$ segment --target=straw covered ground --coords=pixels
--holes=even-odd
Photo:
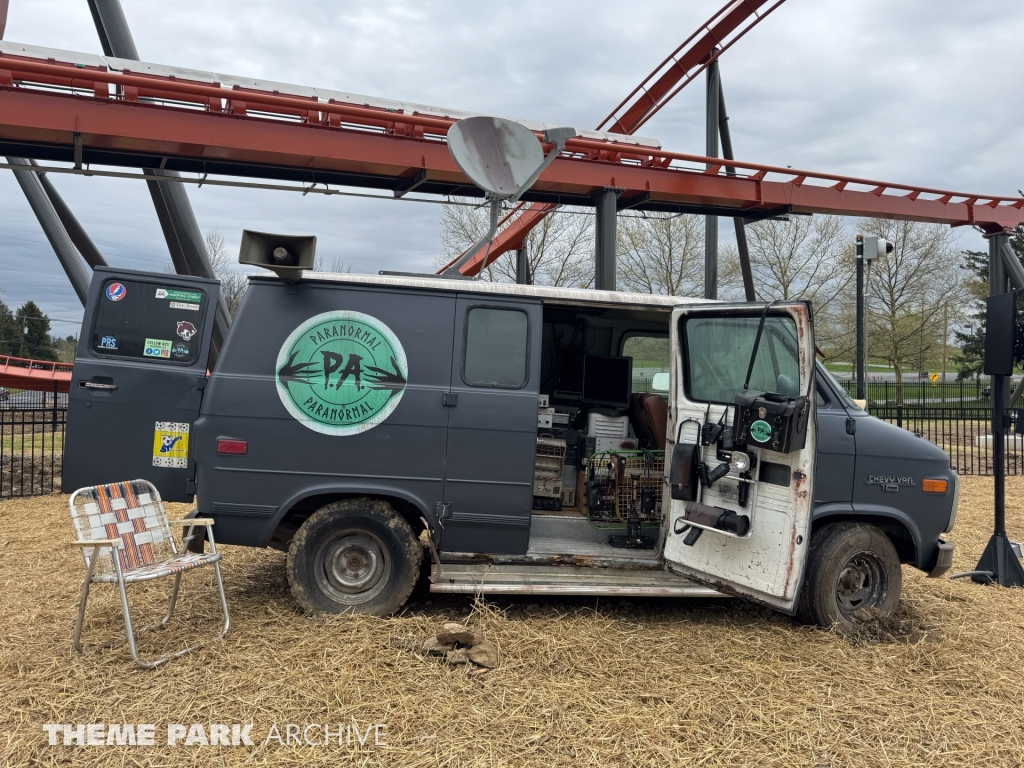
[[[621,766],[1019,766],[1024,758],[1024,592],[943,579],[931,580],[908,568],[898,620],[850,641],[733,600],[687,601],[505,598],[475,605],[471,598],[438,598],[419,592],[400,616],[389,619],[303,616],[285,586],[282,553],[225,547],[224,572],[233,618],[228,637],[151,672],[134,667],[124,644],[105,648],[99,644],[122,632],[114,588],[97,586],[90,604],[84,655],[73,653],[70,642],[82,568],[80,554],[65,543],[73,537],[64,496],[0,502],[0,570],[4,606],[0,616],[0,765],[155,765]],[[501,648],[501,666],[483,674],[407,651],[450,619],[478,626]],[[180,612],[169,629],[142,636],[141,651],[151,655],[189,640],[193,628],[214,633],[218,619],[212,584],[207,575],[186,575]],[[990,532],[992,482],[966,477],[958,526],[955,571],[973,567]],[[62,746],[50,746],[43,724],[155,724],[156,746]],[[217,724],[251,724],[252,746],[167,746],[168,724]],[[308,747],[284,743],[288,725],[326,724],[349,735],[353,744]],[[140,625],[158,617],[170,581],[132,590]],[[1024,478],[1008,481],[1010,534],[1024,535]],[[306,732],[316,742],[322,729]]]

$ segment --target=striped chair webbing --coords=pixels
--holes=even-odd
[[[111,539],[120,538],[123,545],[118,551],[121,567],[125,570],[153,563],[155,559],[152,544],[148,541],[136,541],[136,534],[147,533],[147,517],[131,515],[129,511],[141,508],[138,497],[130,482],[119,482],[95,487],[96,502],[102,514],[113,514],[116,522],[105,523],[106,535]]]

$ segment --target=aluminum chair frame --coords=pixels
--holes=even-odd
[[[222,638],[230,628],[230,617],[220,569],[221,553],[217,552],[212,529],[215,521],[208,518],[188,518],[180,520],[168,520],[159,492],[151,482],[141,480],[82,488],[71,494],[69,505],[79,539],[71,544],[81,549],[86,565],[86,574],[82,583],[78,615],[73,636],[73,648],[82,653],[81,637],[89,593],[92,583],[115,583],[118,589],[130,652],[136,664],[145,669],[152,669],[172,659],[202,647],[206,641],[202,641],[152,661],[143,660],[138,653],[126,590],[127,584],[152,580],[170,575],[175,576],[166,614],[160,622],[140,631],[165,626],[174,613],[183,572],[207,565],[214,566],[224,621],[217,639]],[[141,531],[135,530],[107,539],[91,538],[86,534],[97,531],[96,522],[90,530],[79,520],[82,516],[74,505],[79,496],[92,492],[95,499],[98,489],[121,489],[126,486],[148,488],[149,499],[130,509],[137,509],[152,505],[156,513],[141,517],[146,527]],[[162,531],[153,540],[168,543],[172,557],[162,560],[151,559],[138,566],[125,568],[122,562],[122,551],[128,546],[135,547],[135,534],[151,533],[155,530]],[[179,552],[170,530],[171,526],[187,528],[183,535],[183,550],[187,551],[188,544],[196,535],[196,527],[203,527],[210,546],[210,553],[202,555],[184,555]],[[105,553],[112,562],[112,570],[98,575],[95,569]],[[156,525],[148,525],[151,519]]]

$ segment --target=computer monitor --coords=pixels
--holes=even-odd
[[[583,385],[582,399],[584,404],[597,407],[628,408],[630,399],[632,382],[632,356],[586,356],[584,360]]]

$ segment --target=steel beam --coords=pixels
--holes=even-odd
[[[530,269],[527,246],[525,242],[515,251],[516,257],[516,284],[533,285],[533,277],[530,273]]]
[[[707,140],[705,155],[710,158],[718,158],[719,104],[719,97],[723,91],[718,71],[718,58],[713,58],[706,73],[707,79],[707,86],[705,112],[706,123],[705,128],[705,136]],[[705,216],[705,299],[718,299],[718,216]],[[710,162],[707,169],[711,170],[714,166]],[[716,54],[718,49],[713,49],[712,56]]]
[[[733,219],[739,259],[746,301],[753,302],[757,300],[754,286],[748,246],[745,231],[745,219],[736,215]],[[719,131],[722,147],[722,155],[725,159],[734,160],[734,156],[728,117],[721,80],[720,70],[718,74],[719,88],[718,102],[719,118]],[[736,170],[732,167],[726,167],[726,173],[730,176],[736,176]]]
[[[106,265],[105,261],[97,248],[45,174],[15,170],[15,174],[32,208],[66,271],[68,278],[83,304],[85,300],[81,290],[82,275],[79,260],[67,251],[66,243],[68,239],[90,266]],[[8,10],[8,0],[0,0],[0,39],[3,38]],[[36,161],[8,157],[9,164],[36,166]],[[85,281],[86,290],[91,277]],[[40,188],[44,197],[37,195]]]
[[[69,207],[43,172],[36,172],[39,181],[57,216],[72,242],[86,262],[91,267],[106,266],[107,262],[95,244],[88,235]],[[36,161],[28,160],[31,166],[36,167]]]
[[[616,247],[617,225],[617,199],[624,189],[613,187],[605,187],[593,193],[596,214],[595,229],[595,289],[612,291],[616,290]]]
[[[706,70],[706,150],[705,155],[709,158],[717,158],[719,153],[720,94],[721,90],[717,59],[712,59]],[[704,282],[704,299],[718,299],[718,217],[709,214],[705,218],[705,259]],[[711,162],[706,166],[710,170],[714,167]],[[716,54],[718,49],[713,49],[712,56]]]
[[[147,184],[176,273],[216,279],[198,224],[184,188],[177,184],[163,184],[149,180]],[[105,55],[138,61],[140,58],[119,0],[87,0]],[[211,368],[227,333],[230,317],[225,300],[221,295],[216,312],[211,354]],[[144,174],[151,176],[176,176],[176,172],[159,169],[145,169]]]
[[[413,167],[426,169],[429,179],[419,189],[429,194],[478,194],[454,163],[443,142],[277,120],[271,120],[142,103],[91,98],[20,88],[0,88],[0,152],[45,160],[72,161],[76,119],[82,139],[84,162],[127,167],[165,167],[192,172],[335,183],[333,173],[350,184],[391,190]],[[530,191],[531,195],[570,198],[574,204],[588,204],[591,191],[608,186],[624,187],[629,198],[650,191],[652,206],[659,201],[721,207],[746,216],[787,207],[794,213],[828,213],[952,224],[974,224],[990,231],[1009,229],[1024,221],[1024,200],[1015,197],[976,195],[721,159],[722,167],[736,167],[737,177],[665,166],[670,160],[707,165],[708,157],[646,148],[647,165],[617,163],[607,159],[556,159]],[[570,149],[590,150],[610,146],[594,139],[571,139]],[[142,82],[140,78],[104,73],[106,80]],[[32,68],[53,71],[68,68],[41,62]],[[13,65],[7,56],[0,56],[0,68]],[[869,189],[849,189],[854,183]]]
[[[91,272],[83,262],[71,239],[52,206],[38,174],[31,170],[31,166],[28,161],[17,158],[6,158],[11,165],[24,165],[25,170],[14,170],[13,172],[45,234],[67,275],[76,294],[84,306],[86,301],[91,280]]]
[[[1007,401],[1007,375],[993,375],[991,382],[992,422],[992,453],[994,484],[994,531],[974,571],[973,580],[994,582],[1006,587],[1024,587],[1024,570],[1007,536],[1005,514],[1005,442],[1009,420],[1006,415]],[[1004,232],[989,236],[989,296],[1005,294],[1009,287],[1006,265],[1004,261],[1004,249],[1009,249],[1009,236]],[[997,332],[992,328],[987,328],[988,333]]]

